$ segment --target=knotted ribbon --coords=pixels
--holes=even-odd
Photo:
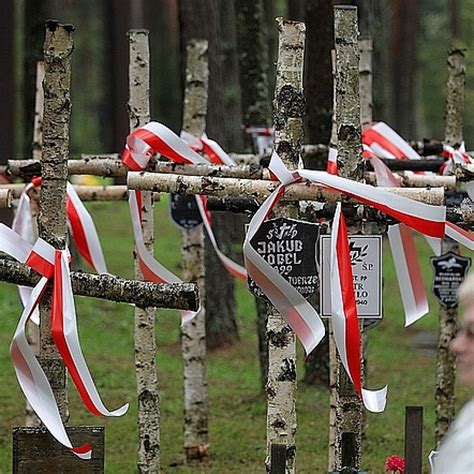
[[[42,239],[38,239],[33,246],[5,225],[0,224],[0,250],[12,256],[21,262],[27,264],[42,276],[39,282],[33,289],[30,297],[26,303],[12,341],[10,349],[15,370],[20,386],[32,407],[45,426],[57,440],[79,457],[86,459],[91,457],[92,448],[88,444],[78,447],[73,447],[64,428],[54,396],[48,381],[42,369],[28,343],[25,332],[27,323],[39,303],[50,280],[53,284],[51,314],[51,324],[52,338],[85,405],[90,412],[98,416],[122,416],[128,409],[128,403],[112,412],[105,407],[96,388],[81,350],[77,328],[77,323],[69,270],[69,252],[65,250],[57,250]]]
[[[220,164],[235,165],[235,163],[215,141],[209,139],[204,135],[198,139],[186,132],[182,132],[182,139],[163,124],[156,122],[151,122],[135,130],[127,138],[127,144],[122,157],[123,163],[132,170],[144,170],[153,154],[157,153],[177,163],[186,164],[208,164],[212,162]],[[146,249],[143,243],[143,236],[141,226],[141,191],[129,191],[129,203],[131,212],[134,235],[140,267],[148,280],[158,282],[183,282],[178,278],[161,265]],[[247,277],[245,269],[227,257],[220,251],[213,233],[204,198],[197,195],[196,200],[204,224],[211,242],[218,256],[226,269],[235,276],[243,280]],[[188,312],[182,312],[182,323],[187,322],[196,313]],[[209,156],[209,160],[200,156],[194,149],[201,150]]]

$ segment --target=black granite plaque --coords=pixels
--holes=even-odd
[[[202,224],[202,219],[197,205],[195,196],[181,195],[171,193],[170,198],[170,214],[172,219],[178,226],[187,230],[192,229]]]
[[[443,307],[450,308],[454,308],[458,306],[457,292],[458,288],[462,282],[471,264],[471,258],[458,255],[451,251],[439,257],[431,257],[431,261],[434,271],[434,275],[432,287],[432,291]]]
[[[264,260],[274,268],[294,287],[306,298],[315,293],[319,282],[316,260],[316,252],[319,236],[319,225],[285,218],[278,218],[264,221],[250,242],[252,246]],[[253,294],[263,299],[267,299],[263,292],[250,277],[248,283]]]

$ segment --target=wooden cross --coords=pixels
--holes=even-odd
[[[73,26],[62,25],[54,21],[47,21],[45,51],[46,72],[44,86],[45,91],[43,149],[41,161],[41,173],[43,180],[41,194],[41,211],[39,219],[39,231],[41,237],[56,248],[61,249],[66,245],[65,190],[68,171],[70,101],[69,92]],[[20,428],[14,432],[14,472],[27,472],[41,468],[54,472],[103,472],[103,428],[68,428],[73,442],[83,442],[86,437],[95,448],[92,460],[88,462],[77,458],[61,446],[42,428]],[[163,285],[122,279],[108,275],[92,275],[80,272],[72,272],[71,276],[73,291],[77,294],[131,303],[143,308],[164,307],[196,310],[198,303],[197,287],[193,284],[181,284]],[[52,385],[63,420],[67,421],[68,416],[65,371],[62,362],[58,357],[50,333],[50,298],[47,293],[40,304],[41,323],[40,327],[41,339],[39,360]],[[31,268],[8,259],[0,259],[0,279],[17,284],[28,285],[36,283],[40,277]]]

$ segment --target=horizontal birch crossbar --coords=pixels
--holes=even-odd
[[[138,189],[159,192],[170,192],[178,194],[198,195],[199,194],[219,197],[238,196],[256,199],[260,203],[278,187],[279,183],[275,181],[244,179],[208,177],[191,176],[142,172],[129,172],[127,180],[127,184],[130,189]],[[295,183],[286,186],[282,197],[282,201],[296,201],[307,200],[327,202],[346,201],[344,202],[359,203],[355,199],[347,197],[342,198],[340,193],[315,184],[303,183]],[[444,201],[444,188],[433,188],[429,189],[419,188],[415,189],[407,188],[384,188],[384,190],[432,205],[442,205]]]
[[[78,195],[81,201],[113,201],[128,200],[128,188],[124,185],[103,185],[105,186],[74,185],[74,188]],[[5,185],[0,185],[0,207],[3,207],[2,192],[10,190],[12,199],[18,199],[23,191],[25,186],[24,184],[7,184]],[[159,200],[159,193],[155,193],[154,197],[155,201]]]
[[[151,307],[175,309],[190,310],[194,311],[198,309],[199,303],[199,293],[198,286],[193,283],[184,283],[162,284],[133,280],[129,280],[106,274],[94,274],[72,270],[71,275],[72,290],[75,295],[105,299],[117,302],[134,304],[139,307]],[[0,258],[0,281],[27,286],[35,286],[38,282],[41,276],[28,266],[8,258]]]
[[[189,175],[238,178],[269,179],[269,171],[257,162],[242,164],[236,166],[210,165],[203,164],[197,165],[184,165],[171,162],[164,162],[153,159],[149,162],[146,172],[154,172]],[[87,158],[68,160],[68,175],[92,175],[104,177],[113,177],[126,176],[129,170],[120,160],[117,154],[109,155],[91,155]],[[400,177],[401,184],[410,187],[442,186],[451,189],[455,189],[457,177],[449,176],[414,175]],[[0,167],[0,171],[9,176],[22,177],[26,179],[40,175],[40,165],[38,160],[9,160],[7,166]],[[401,171],[407,169],[427,170],[427,166],[419,166],[416,162],[421,160],[383,160],[393,170]],[[373,173],[366,173],[365,177],[368,182],[374,182]],[[460,171],[456,176],[465,176]],[[413,163],[417,164],[416,168],[412,167]],[[439,162],[435,169],[439,170]],[[435,160],[422,160],[426,162]]]

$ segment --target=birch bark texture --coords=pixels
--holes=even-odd
[[[155,473],[160,471],[160,408],[156,362],[155,319],[155,309],[151,307],[143,308],[136,307],[135,311],[134,326],[134,341],[138,407],[137,416],[139,444],[137,468],[139,473]],[[129,98],[128,107],[130,132],[150,121],[150,69],[148,37],[148,30],[130,30],[128,36],[130,57],[129,68]],[[144,243],[149,252],[153,254],[154,232],[153,207],[153,192],[142,192],[142,227]],[[135,261],[135,279],[144,280],[137,258]]]
[[[200,290],[200,298],[201,306],[193,320],[181,327],[181,338],[184,378],[184,449],[187,461],[191,463],[205,460],[208,455],[208,389],[206,355],[205,306],[205,274],[204,229],[202,225],[192,229],[181,232],[182,250],[183,280],[197,283]],[[187,46],[187,59],[182,130],[199,137],[205,131],[208,94],[208,83],[209,79],[208,64],[208,43],[204,40],[191,40]]]
[[[42,148],[42,126],[43,120],[44,98],[43,84],[45,72],[44,61],[38,61],[36,70],[37,74],[36,79],[35,110],[34,114],[33,141],[32,156],[33,160],[41,160]],[[28,324],[28,341],[34,352],[37,356],[38,353],[40,338],[39,326],[30,320]],[[39,212],[39,203],[37,194],[33,190],[30,194],[30,201],[32,216],[32,223],[35,229],[34,235],[38,236],[37,221],[37,216]],[[29,402],[27,400],[25,409],[26,415],[25,422],[25,426],[40,426],[41,422],[36,415]]]
[[[372,89],[372,54],[373,48],[371,39],[363,39],[359,41],[359,51],[360,55],[359,68],[359,82],[360,104],[360,121],[362,128],[372,123],[373,98]]]
[[[44,45],[45,72],[44,83],[44,112],[43,151],[41,159],[41,175],[43,179],[40,201],[41,210],[38,219],[39,236],[58,250],[65,249],[67,236],[66,217],[66,183],[68,174],[69,142],[69,127],[71,112],[70,86],[71,82],[71,60],[74,47],[72,34],[74,30],[73,25],[64,25],[49,19],[46,23],[46,33]],[[40,303],[40,354],[39,361],[52,387],[63,422],[68,420],[67,388],[65,368],[59,356],[51,335],[51,291],[47,290]]]
[[[281,316],[273,307],[269,307],[267,322],[268,355],[269,361],[266,389],[267,399],[267,453],[266,466],[268,471],[271,463],[271,445],[282,444],[286,446],[286,474],[295,473],[296,450],[295,437],[297,428],[295,395],[296,391],[296,347],[295,334]],[[305,34],[304,23],[277,18],[279,40],[276,83],[273,103],[274,149],[289,169],[297,169],[304,131],[303,122],[304,106],[303,83],[303,73]],[[275,211],[276,217],[298,217],[298,207],[294,204],[289,204]]]
[[[455,355],[450,351],[449,346],[457,331],[457,308],[446,308],[439,306],[439,324],[437,350],[435,394],[435,436],[436,446],[440,445],[455,415],[455,380],[456,376]],[[463,141],[463,115],[464,107],[466,67],[464,50],[454,48],[449,51],[447,63],[448,69],[447,92],[445,119],[445,143],[457,149]],[[442,253],[452,252],[459,253],[459,244],[446,237],[442,242]]]
[[[359,56],[357,14],[357,8],[350,6],[336,6],[334,10],[335,26],[336,74],[336,96],[335,105],[339,172],[341,176],[358,181],[363,181],[365,169],[365,161],[362,157],[359,90]],[[334,341],[332,339],[330,351],[331,362],[335,370],[331,370],[330,440],[329,447],[329,471],[341,471],[352,468],[356,472],[360,469],[361,453],[361,440],[363,419],[362,414],[362,403],[336,353]]]

